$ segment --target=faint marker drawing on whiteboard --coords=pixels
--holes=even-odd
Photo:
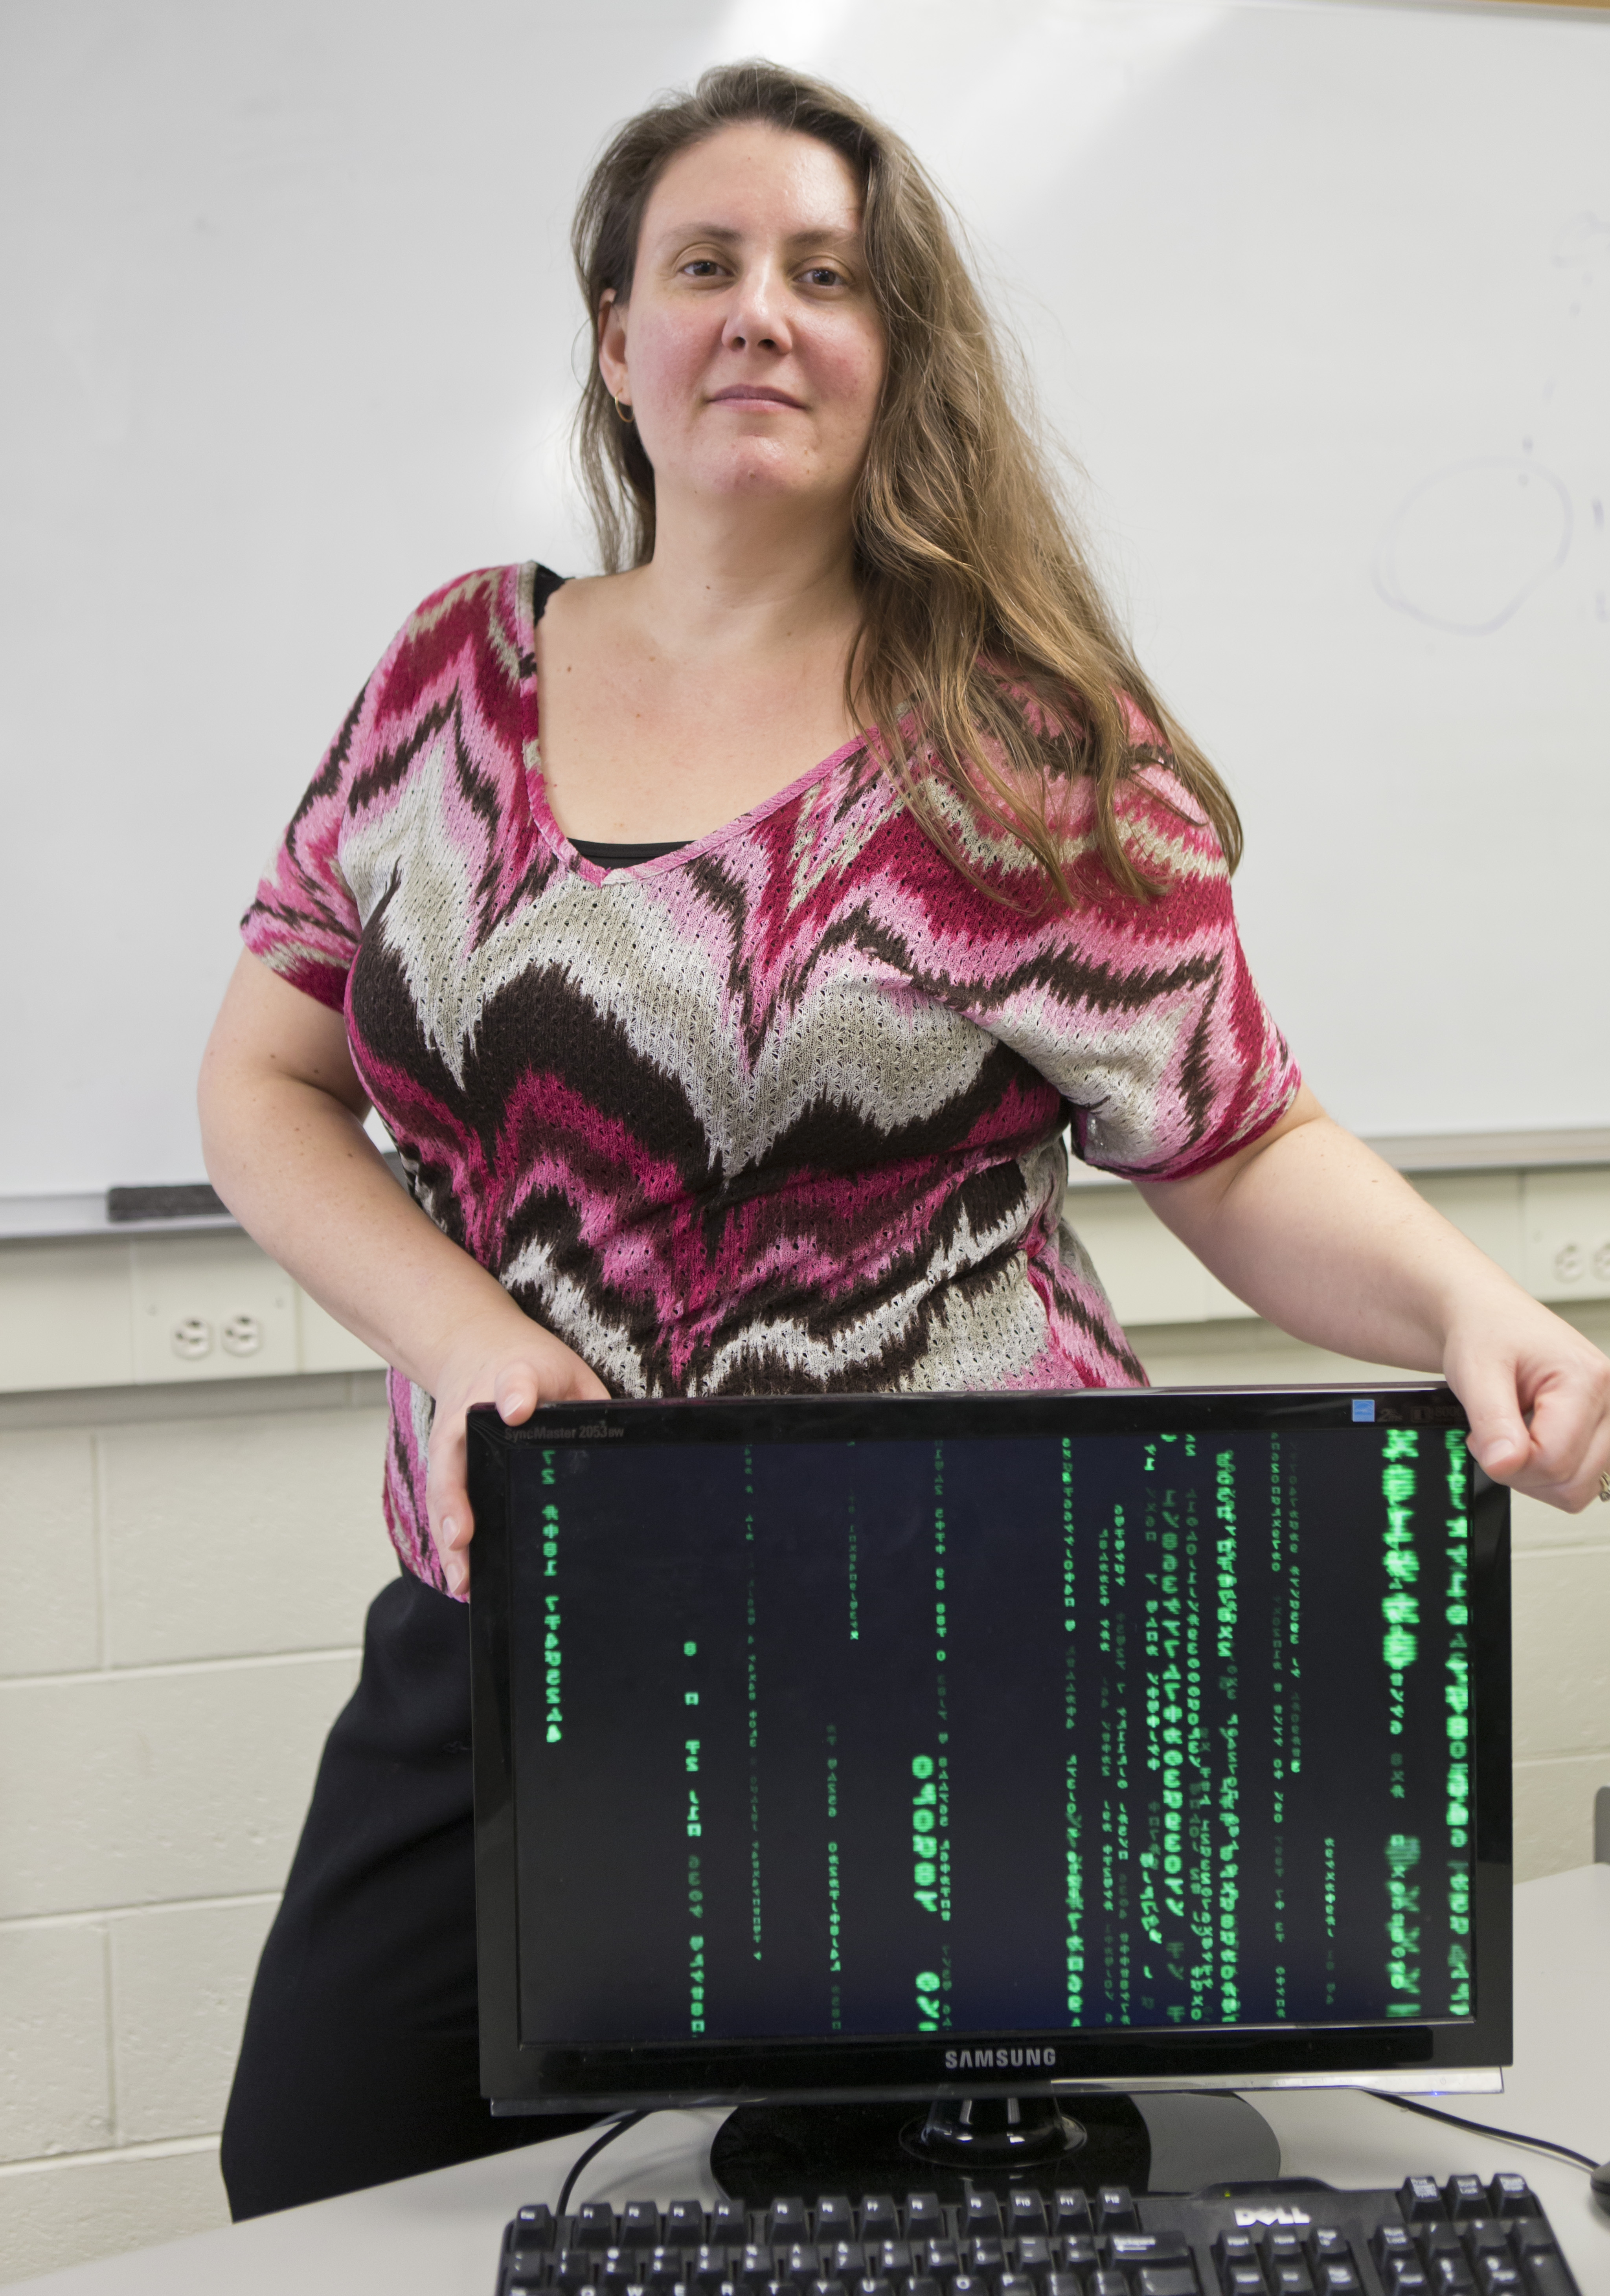
[[[1580,269],[1589,275],[1610,254],[1610,223],[1600,219],[1596,214],[1585,211],[1570,219],[1558,232],[1554,243],[1554,261],[1557,266]]]
[[[1458,463],[1424,480],[1405,496],[1385,529],[1372,567],[1375,586],[1385,603],[1431,627],[1458,634],[1485,636],[1499,629],[1565,561],[1571,545],[1573,518],[1570,498],[1560,480],[1528,459],[1493,456]]]

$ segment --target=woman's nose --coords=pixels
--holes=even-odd
[[[768,266],[747,268],[739,280],[728,310],[722,337],[724,346],[736,349],[759,348],[784,353],[792,346],[782,281]]]

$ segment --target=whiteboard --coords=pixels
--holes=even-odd
[[[416,598],[467,566],[535,554],[571,571],[592,562],[563,447],[578,332],[564,233],[577,184],[612,123],[708,61],[760,51],[843,79],[911,138],[967,217],[990,286],[1024,340],[1050,422],[1083,465],[1080,496],[1101,560],[1161,689],[1228,775],[1250,835],[1238,898],[1253,966],[1320,1096],[1365,1134],[1470,1133],[1610,1123],[1610,20],[1581,11],[1372,5],[1366,0],[634,0],[279,1],[269,10],[184,0],[14,0],[0,21],[0,152],[9,349],[0,378],[4,503],[6,1095],[0,1194],[198,1177],[192,1079],[257,873],[359,682]]]

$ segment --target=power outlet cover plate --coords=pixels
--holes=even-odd
[[[246,1236],[137,1238],[131,1245],[131,1295],[135,1382],[143,1384],[248,1378],[293,1374],[299,1369],[294,1291],[292,1280]]]

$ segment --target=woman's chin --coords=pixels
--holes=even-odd
[[[803,507],[816,501],[836,500],[849,492],[854,481],[838,481],[825,472],[819,462],[810,462],[781,443],[762,439],[745,439],[696,470],[694,490],[701,496],[753,502],[798,500]]]

